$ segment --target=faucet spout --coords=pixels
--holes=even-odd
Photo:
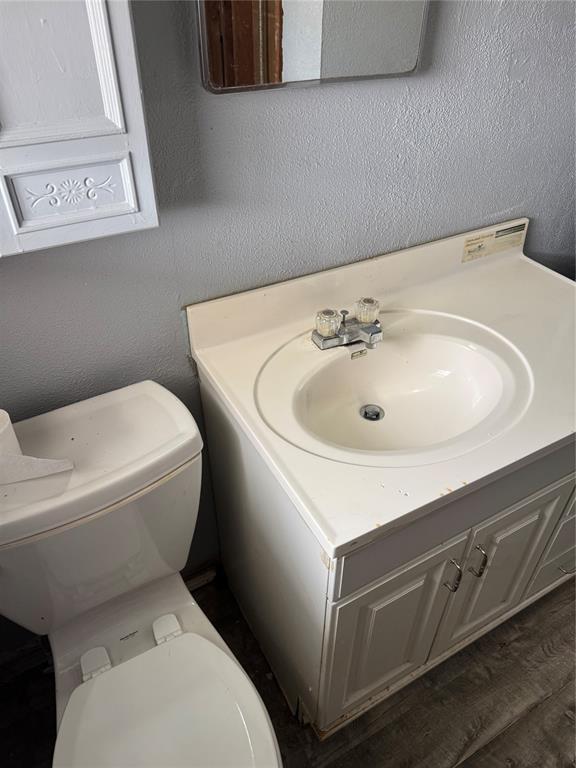
[[[382,329],[378,321],[377,322],[365,325],[361,324],[358,327],[358,334],[359,340],[364,341],[367,347],[371,349],[375,347],[376,343],[382,341],[383,337]]]

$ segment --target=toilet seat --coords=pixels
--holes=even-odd
[[[264,706],[246,674],[226,653],[200,635],[186,633],[151,649],[85,682],[73,691],[63,716],[56,743],[52,768],[208,768],[279,767],[281,763],[273,730]]]

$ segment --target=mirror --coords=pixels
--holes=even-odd
[[[199,18],[204,86],[216,93],[249,89],[278,87],[293,83],[330,81],[357,78],[395,76],[412,73],[418,65],[428,2],[417,0],[199,0]]]

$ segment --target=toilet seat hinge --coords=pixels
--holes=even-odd
[[[159,645],[175,638],[182,634],[182,630],[179,622],[177,618],[174,614],[167,614],[160,617],[154,621],[152,627],[156,644]]]
[[[80,657],[80,664],[83,682],[90,680],[111,669],[111,660],[105,648],[100,645],[87,651]]]

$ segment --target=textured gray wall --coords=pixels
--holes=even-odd
[[[187,359],[179,309],[182,305],[311,272],[522,215],[531,217],[528,253],[565,272],[570,270],[574,249],[574,5],[570,2],[433,3],[429,18],[423,69],[415,77],[231,95],[212,96],[200,88],[192,3],[137,2],[134,14],[161,218],[160,229],[2,259],[0,263],[1,405],[19,419],[148,377],[158,380],[176,393],[199,415],[197,381]],[[193,547],[191,566],[216,554],[216,537],[208,492]]]

